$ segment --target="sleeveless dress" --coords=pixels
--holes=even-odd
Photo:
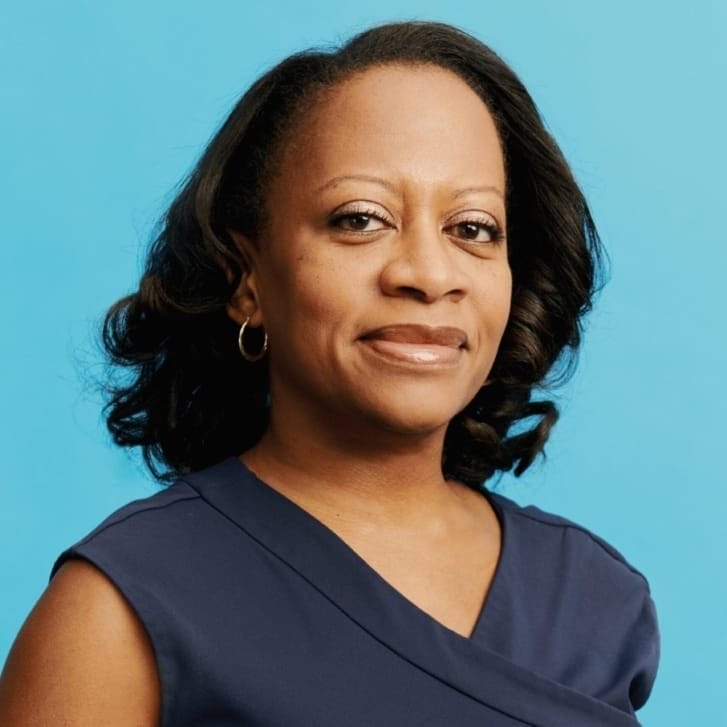
[[[70,557],[85,558],[106,574],[130,603],[148,632],[156,658],[162,688],[162,727],[249,725],[257,727],[476,727],[632,727],[639,724],[633,712],[647,700],[655,676],[659,652],[658,626],[647,583],[612,547],[581,527],[532,507],[523,508],[501,495],[485,492],[502,526],[502,549],[495,576],[471,636],[466,638],[439,623],[396,590],[326,525],[252,474],[236,457],[185,477],[160,492],[122,507],[56,560],[50,576]]]

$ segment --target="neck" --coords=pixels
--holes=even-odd
[[[371,525],[421,526],[423,519],[433,523],[433,515],[440,515],[462,496],[444,478],[441,469],[443,444],[446,427],[422,434],[403,434],[378,430],[353,432],[351,426],[327,426],[323,428],[310,421],[300,422],[290,416],[278,418],[272,414],[268,430],[257,445],[243,454],[242,459],[248,467],[267,483],[298,502],[334,517]]]

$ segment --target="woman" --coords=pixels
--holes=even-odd
[[[27,620],[8,659],[0,690],[1,724],[148,725],[631,725],[651,690],[658,658],[658,632],[647,582],[609,545],[572,523],[489,492],[482,483],[500,470],[524,471],[542,449],[557,414],[552,402],[531,400],[533,388],[569,367],[598,278],[600,246],[585,200],[522,84],[491,50],[453,27],[428,23],[400,23],[370,29],[333,52],[307,52],[290,57],[259,79],[238,103],[168,211],[137,292],[115,304],[107,315],[104,340],[112,361],[131,373],[112,391],[107,419],[118,445],[142,447],[148,465],[170,488],[124,507],[57,559],[49,587]]]

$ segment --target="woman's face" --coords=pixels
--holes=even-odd
[[[239,321],[252,312],[252,325],[264,325],[270,339],[269,360],[273,413],[354,433],[363,429],[423,435],[439,431],[473,398],[488,376],[509,315],[511,280],[505,237],[505,175],[503,158],[494,122],[484,103],[458,76],[437,67],[388,65],[368,69],[337,86],[306,114],[284,148],[265,201],[269,222],[253,249],[250,272],[244,281],[231,314]]]

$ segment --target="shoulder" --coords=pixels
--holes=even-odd
[[[490,500],[500,516],[503,528],[503,577],[513,592],[528,600],[527,620],[540,641],[537,647],[551,659],[550,669],[577,674],[576,682],[588,683],[592,693],[625,709],[636,709],[646,701],[655,677],[659,659],[660,641],[656,613],[647,579],[617,548],[587,528],[568,519],[531,506],[524,507],[499,494],[488,493]]]
[[[112,545],[120,552],[132,552],[147,549],[147,556],[164,555],[165,551],[158,546],[188,543],[203,546],[205,536],[217,535],[221,522],[226,520],[223,514],[210,504],[207,493],[213,490],[238,485],[239,473],[231,464],[232,458],[198,471],[182,476],[173,483],[146,497],[131,501],[111,513],[67,551],[61,554],[51,570],[53,575],[71,551],[89,550],[93,549],[101,555],[107,545]]]
[[[609,585],[614,588],[649,590],[648,580],[616,547],[589,529],[564,517],[544,511],[533,505],[523,506],[500,494],[489,493],[489,497],[503,521],[504,538],[511,537],[511,543],[522,557],[535,550],[539,553],[539,559],[557,562],[561,568],[567,567],[572,576],[576,570],[586,580],[606,577]]]
[[[211,466],[183,476],[172,484],[147,497],[133,501],[114,511],[84,537],[59,555],[51,571],[51,577],[68,558],[75,556],[85,557],[106,573],[131,600],[150,600],[151,592],[159,593],[159,572],[168,575],[164,587],[182,586],[190,571],[209,574],[211,564],[220,571],[231,549],[239,559],[254,559],[259,549],[253,538],[228,513],[229,506],[254,517],[253,512],[263,505],[245,485],[237,458],[229,458]]]
[[[152,648],[143,626],[122,594],[105,576],[88,562],[73,559],[60,568],[24,624],[11,650],[0,684],[0,716],[6,725],[66,723],[70,724],[157,725],[160,705],[158,679]]]
[[[51,568],[50,582],[23,625],[10,652],[0,684],[0,721],[4,724],[27,724],[31,715],[34,724],[52,724],[56,718],[75,724],[158,724],[160,705],[158,632],[149,618],[151,598],[138,576],[144,570],[136,565],[147,562],[148,583],[159,577],[159,559],[153,556],[164,552],[164,546],[181,542],[202,501],[197,491],[182,481],[117,509],[78,542],[61,553]]]
[[[166,521],[174,521],[183,516],[183,512],[192,509],[199,504],[200,498],[199,493],[186,482],[180,479],[173,484],[146,497],[131,501],[112,512],[107,516],[82,539],[77,544],[81,544],[93,540],[109,529],[117,529],[132,521],[127,527],[132,527],[144,520],[153,520],[159,523]]]
[[[53,582],[65,566],[80,560],[90,564],[112,584],[130,605],[149,633],[160,668],[164,672],[168,658],[170,633],[182,602],[189,599],[190,573],[208,578],[218,570],[226,548],[230,550],[230,540],[238,535],[236,531],[231,532],[226,519],[201,496],[198,488],[181,479],[147,497],[131,501],[110,514],[84,536],[59,554],[49,572]],[[235,544],[237,552],[247,552],[243,542],[238,536]]]
[[[23,652],[27,675],[37,672],[57,681],[60,692],[75,691],[82,700],[92,687],[127,702],[129,688],[144,701],[139,707],[155,713],[152,721],[132,720],[135,725],[173,722],[171,711],[183,668],[193,659],[184,651],[196,638],[190,613],[198,605],[197,589],[218,590],[226,574],[221,565],[231,550],[250,560],[253,548],[203,496],[206,488],[220,485],[214,467],[202,473],[188,476],[144,498],[131,501],[108,515],[82,538],[61,553],[51,567],[49,586],[29,620],[31,627],[27,636],[19,637]],[[98,718],[85,721],[85,713],[67,710],[73,724],[117,724],[100,711],[92,713]],[[91,699],[88,704],[99,710],[107,710],[109,700]],[[27,644],[49,644],[34,652]],[[133,714],[119,705],[119,714]],[[38,671],[40,662],[47,665],[46,671]],[[116,680],[117,667],[125,672]],[[134,678],[144,683],[131,687]],[[108,686],[109,680],[115,680],[113,689]]]
[[[146,562],[152,567],[153,562],[166,557],[171,559],[176,548],[183,547],[184,542],[208,525],[205,516],[210,517],[209,508],[196,490],[183,480],[178,480],[173,484],[147,497],[131,501],[110,514],[78,541],[60,554],[51,569],[51,579],[69,558],[80,556],[89,560],[108,575],[118,566]],[[123,583],[117,581],[116,586],[123,587]]]

